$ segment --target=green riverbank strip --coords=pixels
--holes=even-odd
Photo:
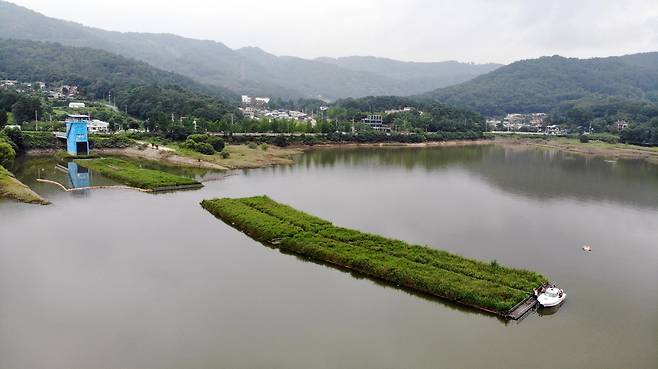
[[[7,171],[4,167],[0,166],[0,197],[8,198],[22,202],[27,203],[45,205],[50,204],[50,202],[43,198],[17,179],[14,176],[11,172]]]
[[[98,159],[81,159],[75,160],[76,163],[103,175],[133,187],[154,191],[169,191],[173,190],[199,188],[204,186],[195,180],[181,176],[156,170],[142,168],[138,164],[125,160],[114,158],[100,158]]]
[[[465,258],[461,256],[423,246],[411,245],[404,242],[335,226],[328,222],[262,196],[249,198],[204,200],[201,205],[215,216],[258,241],[277,247],[281,250],[359,272],[388,282],[395,286],[400,286],[504,316],[516,305],[532,294],[532,290],[548,280],[536,272],[500,266],[496,262],[486,263]]]

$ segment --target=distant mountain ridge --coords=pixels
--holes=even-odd
[[[169,34],[127,33],[107,31],[49,17],[19,6],[0,0],[0,37],[61,43],[70,46],[100,49],[143,61],[163,70],[175,72],[194,79],[199,82],[221,86],[237,93],[250,94],[262,94],[285,98],[318,97],[329,99],[375,95],[406,95],[419,94],[432,89],[466,81],[478,75],[497,68],[495,64],[477,65],[453,62],[431,63],[406,63],[388,59],[351,57],[334,59],[324,58],[313,60],[287,56],[278,57],[257,48],[245,48],[234,50],[219,42],[191,39]]]
[[[324,57],[315,60],[335,65],[357,72],[368,72],[394,79],[403,85],[407,85],[409,90],[416,88],[426,91],[442,87],[458,84],[490,72],[503,66],[495,63],[483,64],[464,63],[455,61],[433,62],[406,62],[385,58],[369,56],[350,56],[348,57],[332,58]]]
[[[517,112],[546,112],[581,99],[600,99],[609,97],[658,103],[658,52],[588,59],[567,58],[559,56],[544,57],[516,62],[461,84],[443,88],[424,94],[423,97],[434,99],[445,103],[475,110],[486,115],[498,115]]]

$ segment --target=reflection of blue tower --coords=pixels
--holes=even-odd
[[[88,133],[87,124],[90,117],[86,115],[68,115],[66,122],[66,128],[67,150],[70,155],[89,155],[89,150]]]
[[[80,166],[76,163],[72,162],[68,162],[68,175],[71,188],[75,188],[90,187],[90,174],[88,169]]]

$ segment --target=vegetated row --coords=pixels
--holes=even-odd
[[[214,215],[261,242],[277,245],[281,250],[298,254],[320,261],[344,267],[402,286],[503,315],[529,295],[534,288],[547,281],[546,277],[534,272],[501,266],[494,262],[486,263],[465,258],[457,255],[423,246],[411,245],[404,242],[335,226],[329,222],[284,205],[263,196],[238,199],[219,199],[202,201],[202,206]]]
[[[133,187],[157,191],[163,189],[169,189],[173,187],[188,186],[202,186],[199,182],[193,179],[157,170],[143,168],[135,163],[116,158],[101,158],[97,159],[87,159],[75,160],[79,165],[97,172],[105,176],[121,182]]]

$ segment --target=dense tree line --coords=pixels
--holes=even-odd
[[[658,146],[658,118],[655,118],[648,122],[638,124],[634,124],[620,132],[620,141],[624,143],[652,146]]]
[[[372,96],[358,99],[347,99],[339,100],[331,106],[327,112],[328,118],[339,122],[359,122],[369,114],[382,114],[387,110],[400,110],[404,108],[412,108],[411,111],[398,112],[384,115],[384,122],[393,125],[396,130],[433,132],[446,131],[485,131],[485,119],[478,113],[465,109],[459,109],[427,99],[416,99],[394,96]]]
[[[16,123],[28,122],[34,120],[35,116],[41,116],[43,112],[43,106],[40,98],[24,94],[19,94],[12,91],[0,91],[0,129],[4,127],[8,122],[8,113],[12,113]]]

